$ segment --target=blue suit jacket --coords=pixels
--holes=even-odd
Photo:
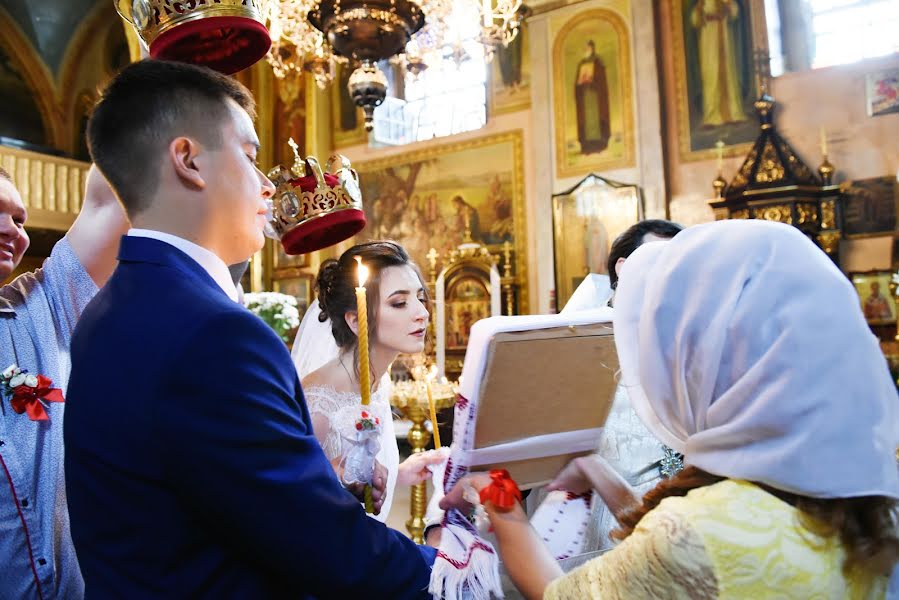
[[[154,598],[206,597],[213,598],[425,598],[434,549],[418,547],[401,534],[366,516],[358,501],[341,486],[315,438],[296,372],[284,344],[261,320],[231,300],[198,264],[175,248],[158,240],[125,236],[122,241],[117,270],[81,316],[72,341],[72,367],[64,420],[66,481],[72,533],[89,597]]]

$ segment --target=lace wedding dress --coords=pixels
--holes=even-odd
[[[323,386],[312,386],[303,390],[309,411],[314,420],[320,421],[323,416],[329,425],[322,446],[329,461],[344,456],[347,440],[355,437],[354,425],[361,408],[361,398],[358,393],[338,392],[331,387]],[[339,351],[332,334],[330,320],[319,321],[321,310],[316,299],[304,315],[291,354],[299,376],[300,380],[338,356]],[[399,456],[391,410],[389,405],[390,391],[390,378],[386,374],[381,380],[377,391],[372,394],[370,409],[381,421],[380,450],[376,458],[388,471],[388,478],[385,490],[385,497],[380,514],[372,517],[385,523],[393,499],[399,464]]]
[[[355,423],[362,408],[360,394],[351,392],[339,392],[329,386],[312,386],[303,390],[308,408],[313,421],[326,420],[328,425],[323,440],[318,432],[324,453],[330,461],[345,456],[348,443],[355,438]],[[369,409],[372,414],[380,418],[381,424],[380,448],[376,459],[387,469],[388,475],[385,491],[386,496],[379,516],[371,515],[377,520],[385,522],[393,500],[399,463],[399,455],[389,401],[389,391],[382,380],[381,386],[372,395]]]

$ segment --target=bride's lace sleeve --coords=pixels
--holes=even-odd
[[[331,461],[344,455],[344,439],[354,439],[355,432],[354,427],[362,408],[360,395],[350,392],[339,392],[330,387],[312,386],[304,390],[305,399],[312,419],[316,436],[327,458]],[[372,396],[372,404],[365,408],[383,421],[391,417],[389,406],[379,393]]]
[[[326,456],[330,461],[342,456],[342,448],[340,428],[336,418],[341,409],[354,404],[356,400],[355,394],[339,393],[332,389],[320,387],[313,387],[304,391],[306,402],[312,419],[316,437],[319,441]]]

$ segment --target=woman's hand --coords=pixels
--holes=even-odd
[[[488,473],[482,472],[478,472],[469,474],[457,482],[455,486],[440,500],[439,507],[444,510],[448,510],[455,509],[467,514],[474,507],[463,496],[467,488],[472,488],[478,493],[492,482]]]
[[[578,494],[584,493],[592,488],[596,491],[617,520],[623,513],[641,504],[641,497],[621,475],[603,458],[596,454],[580,457],[571,461],[547,487],[547,491],[564,490]]]
[[[373,514],[379,515],[387,494],[386,487],[388,475],[387,470],[383,465],[376,460],[374,464],[374,470],[372,480],[372,488]],[[361,502],[365,502],[364,493],[365,485],[360,483],[352,484],[348,484],[343,481],[343,469],[342,459],[338,458],[331,461],[331,463],[339,480],[343,486]]]
[[[592,484],[585,474],[581,466],[584,457],[579,457],[570,461],[546,487],[546,491],[564,490],[578,495],[583,494],[592,489]]]
[[[427,466],[438,464],[445,460],[445,455],[435,450],[425,451],[426,452],[415,453],[410,456],[399,465],[397,477],[397,485],[408,486],[416,485],[425,481],[431,477],[431,472]]]

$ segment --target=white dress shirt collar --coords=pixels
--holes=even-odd
[[[236,302],[238,298],[237,290],[231,278],[227,265],[215,254],[207,249],[185,239],[168,233],[152,230],[132,228],[126,234],[133,237],[141,237],[155,239],[169,244],[183,252],[200,265],[230,298]]]

